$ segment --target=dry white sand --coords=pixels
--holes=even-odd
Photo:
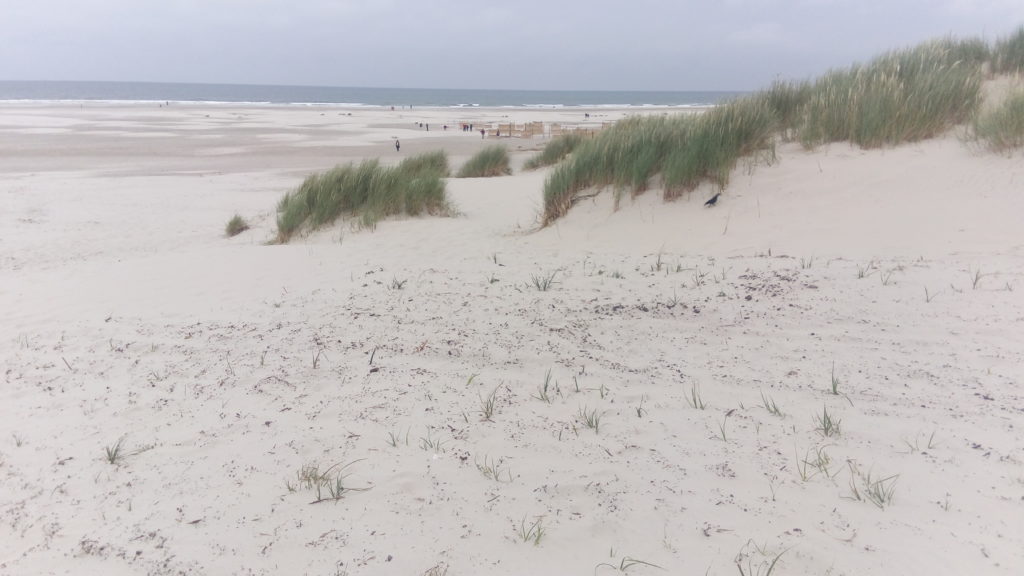
[[[383,222],[372,233],[341,226],[273,247],[275,201],[306,174],[348,159],[379,156],[389,161],[442,145],[456,165],[489,140],[438,126],[446,122],[586,121],[577,110],[354,110],[239,107],[4,106],[0,116],[0,574],[426,574],[616,574],[736,574],[763,574],[780,553],[773,574],[1021,574],[1024,566],[1024,161],[974,152],[955,137],[870,153],[839,144],[813,153],[784,145],[774,166],[740,166],[717,207],[705,210],[706,189],[665,205],[654,190],[613,210],[608,193],[582,203],[556,226],[536,232],[544,172],[448,183],[461,216]],[[298,485],[297,472],[309,464],[344,467],[344,497],[314,504],[317,492]],[[237,210],[254,228],[227,240],[222,227]],[[825,437],[815,421],[826,410],[839,421],[840,434]],[[543,142],[508,140],[518,164]],[[894,496],[882,509],[869,499],[869,480]],[[518,531],[540,521],[540,544],[524,543]],[[595,110],[591,123],[622,118],[626,110]],[[113,466],[104,455],[121,437],[123,456]],[[554,274],[552,289],[538,292],[532,279]],[[601,416],[598,431],[585,426],[584,411]],[[763,397],[777,403],[781,416],[766,411]],[[539,399],[548,372],[550,402]],[[493,392],[493,416],[480,414]],[[690,406],[697,389],[706,409]]]

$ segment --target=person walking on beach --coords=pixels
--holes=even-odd
[[[396,138],[395,144],[396,152],[400,152],[400,141],[397,139]]]

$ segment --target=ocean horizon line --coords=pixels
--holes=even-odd
[[[95,81],[21,81],[1,80],[0,85],[0,101],[11,103],[95,102],[124,103],[172,102],[179,103],[255,105],[288,105],[362,107],[414,106],[427,107],[677,107],[711,106],[747,93],[742,91],[590,90],[572,90],[427,88],[347,87],[282,85]]]

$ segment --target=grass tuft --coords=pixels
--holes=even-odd
[[[364,227],[373,227],[380,219],[399,214],[415,216],[423,213],[440,215],[450,213],[443,179],[448,173],[447,158],[441,151],[408,158],[395,167],[384,167],[376,160],[368,160],[361,163],[338,166],[323,173],[312,174],[296,189],[286,194],[277,205],[278,242],[286,242],[303,228],[315,229],[332,223],[342,216],[354,217]]]
[[[536,290],[544,292],[550,290],[552,286],[556,283],[555,278],[557,274],[557,270],[543,274],[535,274],[531,275],[531,284]]]
[[[664,570],[662,567],[650,562],[629,557],[623,557],[618,565],[607,563],[601,563],[595,566],[595,575],[599,569],[604,567],[613,569],[621,573],[625,573],[633,567],[642,566],[646,566]]]
[[[705,410],[707,406],[703,401],[700,388],[695,382],[691,387],[690,395],[684,398],[691,408],[696,409]]]
[[[991,152],[1005,153],[1024,147],[1024,90],[1018,89],[1006,98],[999,106],[979,113],[972,122],[973,137]]]
[[[116,443],[113,445],[105,447],[105,457],[109,464],[116,465],[122,461],[125,455],[123,448],[124,437],[118,439]]]
[[[847,141],[867,149],[936,137],[973,117],[980,103],[984,64],[995,58],[1009,70],[1018,70],[1024,64],[1024,29],[999,43],[993,52],[983,40],[946,38],[883,54],[867,63],[831,71],[813,82],[774,82],[769,89],[719,105],[704,113],[627,118],[576,146],[570,157],[555,168],[545,180],[542,225],[547,226],[566,214],[577,201],[609,187],[614,191],[616,207],[623,194],[641,195],[660,175],[665,199],[670,201],[708,181],[720,191],[728,185],[730,174],[741,157],[773,161],[776,140],[798,140],[809,148],[833,142]]]
[[[249,225],[239,214],[235,214],[228,222],[225,228],[225,235],[228,237],[233,237],[249,229]]]
[[[598,413],[597,409],[589,410],[585,407],[580,407],[578,414],[579,417],[586,427],[594,430],[595,434],[599,433],[600,426],[602,415]]]
[[[501,145],[493,145],[480,150],[463,165],[457,174],[457,178],[472,178],[501,176],[511,174],[507,149]]]
[[[1004,38],[997,41],[992,51],[992,68],[993,72],[1005,74],[1017,74],[1024,73],[1024,26],[1020,26],[1015,32]]]
[[[575,150],[583,140],[581,134],[569,133],[554,138],[546,144],[542,151],[525,162],[523,168],[526,170],[534,170],[543,167],[553,165],[561,161]]]
[[[547,534],[542,522],[543,518],[538,518],[531,524],[527,526],[525,516],[519,526],[517,532],[522,542],[532,542],[535,546],[539,546],[543,538]]]
[[[815,421],[817,425],[815,429],[826,437],[832,437],[840,435],[841,431],[841,421],[833,417],[828,411],[826,405],[821,416],[815,416]]]
[[[773,415],[779,417],[783,417],[784,415],[781,410],[777,405],[773,398],[765,395],[762,390],[761,395],[763,405],[768,412]]]
[[[343,473],[344,469],[361,460],[357,460],[344,465],[335,464],[322,471],[316,462],[303,465],[296,474],[297,485],[303,489],[315,491],[317,497],[309,504],[315,504],[327,501],[337,501],[343,498],[350,491],[364,491],[369,488],[353,488],[345,485],[345,479],[348,475]],[[295,491],[295,487],[291,483],[286,484],[290,492]]]

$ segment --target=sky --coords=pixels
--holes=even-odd
[[[1024,23],[1024,0],[282,0],[0,0],[0,80],[138,81],[384,87],[582,90],[753,90],[777,78],[804,79],[869,58],[881,52],[941,36],[979,36],[989,40],[1009,34]]]

